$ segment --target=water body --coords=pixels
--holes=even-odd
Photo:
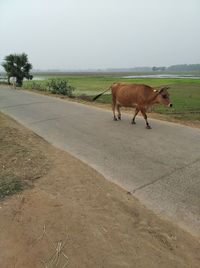
[[[143,75],[134,75],[124,76],[121,78],[187,78],[196,79],[200,79],[200,76],[185,75],[171,74],[147,74]]]

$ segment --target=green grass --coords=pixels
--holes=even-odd
[[[92,75],[78,76],[72,75],[74,76],[62,76],[62,79],[65,79],[69,81],[69,84],[76,88],[74,94],[77,96],[85,95],[91,97],[91,98],[106,89],[114,82],[140,83],[149,85],[155,87],[163,86],[166,85],[170,86],[169,93],[174,106],[172,109],[165,108],[164,106],[159,105],[154,107],[154,112],[161,114],[165,114],[174,118],[183,120],[187,120],[200,121],[200,79],[182,78],[125,78],[109,76],[98,76]],[[30,89],[32,88],[37,89],[37,85],[40,90],[45,90],[45,86],[47,82],[46,80],[44,81],[29,81],[25,82],[23,86]],[[96,101],[104,103],[111,103],[111,94],[105,94]]]
[[[1,200],[7,196],[12,195],[21,191],[25,188],[26,185],[23,180],[22,180],[18,177],[13,174],[1,174],[0,179],[0,200]]]

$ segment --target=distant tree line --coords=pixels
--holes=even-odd
[[[200,71],[200,64],[182,64],[178,65],[174,65],[167,67],[159,67],[153,66],[152,69],[154,71],[165,71],[176,72],[193,71]]]
[[[167,70],[168,71],[199,71],[200,69],[200,64],[184,64],[180,65],[173,65],[168,67]]]

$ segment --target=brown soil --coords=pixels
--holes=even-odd
[[[122,189],[108,181],[93,169],[67,153],[55,148],[39,137],[4,115],[0,115],[0,131],[4,134],[0,136],[0,163],[1,173],[4,180],[12,174],[24,182],[25,190],[10,197],[6,197],[0,203],[0,267],[5,268],[69,267],[74,268],[90,268],[103,267],[107,268],[128,267],[155,268],[200,267],[200,244],[198,240],[174,225],[159,218],[145,207],[137,200]]]

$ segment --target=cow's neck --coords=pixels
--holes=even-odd
[[[157,98],[157,97],[159,93],[160,92],[154,92],[153,90],[153,93],[148,100],[148,102],[151,106],[152,105],[156,103],[158,103]]]

